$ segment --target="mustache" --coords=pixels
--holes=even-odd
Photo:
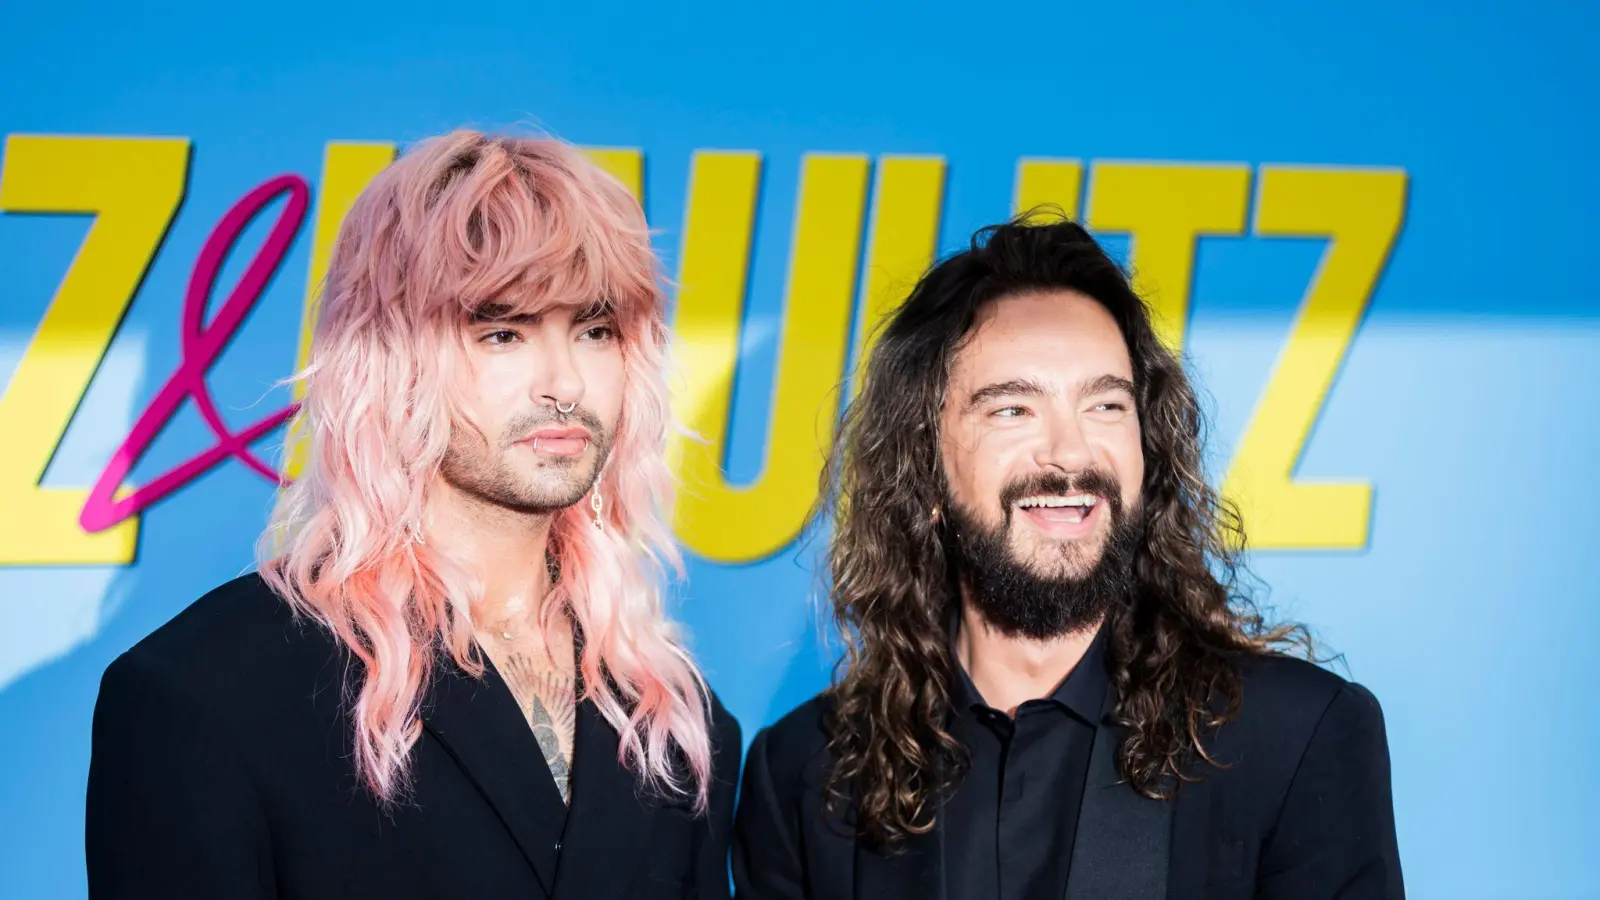
[[[610,439],[601,420],[595,413],[580,405],[570,413],[560,414],[552,408],[547,408],[514,417],[506,427],[502,443],[507,448],[524,439],[530,432],[547,425],[565,425],[580,424],[590,432],[592,442],[601,447],[606,447]]]
[[[1041,472],[1019,478],[1007,483],[1002,489],[999,497],[1005,521],[1009,524],[1016,504],[1025,497],[1041,494],[1060,494],[1083,493],[1092,495],[1108,503],[1115,519],[1120,519],[1122,507],[1120,484],[1108,473],[1096,467],[1070,474],[1056,472]]]

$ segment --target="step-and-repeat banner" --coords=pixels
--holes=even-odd
[[[245,570],[280,476],[289,375],[302,357],[307,308],[341,217],[367,180],[409,142],[459,125],[549,132],[582,145],[641,198],[678,300],[681,420],[706,439],[678,457],[685,492],[675,523],[690,560],[676,608],[714,685],[750,735],[825,684],[835,650],[818,626],[818,541],[801,531],[864,332],[930,261],[1014,210],[1049,201],[1080,218],[1127,260],[1190,360],[1215,422],[1209,456],[1217,485],[1243,505],[1262,595],[1279,615],[1309,622],[1346,674],[1373,688],[1387,712],[1402,853],[1412,897],[1600,897],[1596,703],[1597,539],[1600,353],[1593,117],[1597,95],[1594,10],[1404,2],[1297,11],[1182,4],[931,5],[931,3],[536,7],[156,9],[147,4],[15,5],[0,47],[0,649],[0,896],[81,897],[83,797],[99,674],[114,657],[215,584]]]

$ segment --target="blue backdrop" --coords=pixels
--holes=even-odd
[[[825,258],[852,286],[917,261],[920,226],[942,252],[1031,196],[1068,201],[1120,250],[1186,327],[1181,338],[1216,419],[1211,453],[1219,481],[1232,472],[1261,538],[1251,560],[1279,614],[1304,620],[1381,699],[1388,718],[1401,849],[1414,898],[1599,897],[1600,775],[1587,753],[1600,739],[1593,638],[1600,624],[1590,568],[1600,496],[1593,387],[1600,378],[1593,122],[1600,68],[1588,55],[1600,18],[1590,5],[1402,2],[1293,5],[1024,3],[948,6],[894,0],[876,5],[723,3],[402,9],[406,4],[279,4],[261,12],[139,4],[9,5],[0,32],[0,132],[8,135],[0,206],[0,733],[0,895],[48,898],[83,896],[82,806],[94,693],[108,661],[212,586],[245,568],[274,488],[237,458],[222,460],[123,524],[93,540],[75,521],[84,496],[180,362],[183,297],[201,247],[230,206],[269,177],[296,173],[310,184],[313,207],[276,274],[204,381],[229,429],[240,430],[290,401],[272,382],[292,371],[319,218],[335,205],[329,141],[405,142],[454,127],[534,123],[585,146],[639,150],[643,198],[670,275],[680,275],[694,166],[707,185],[728,150],[762,157],[748,277],[734,368],[726,467],[731,484],[767,482],[761,529],[719,518],[740,508],[724,490],[695,505],[680,530],[693,551],[679,609],[712,681],[749,735],[825,684],[831,652],[816,639],[814,546],[793,542],[787,516],[811,485],[771,460],[780,421],[813,420],[815,410],[772,411],[789,353],[794,385],[827,383],[844,321],[828,326],[828,292],[789,282],[795,231],[855,222],[862,259]],[[136,461],[129,482],[144,486],[218,442],[190,401]],[[247,231],[212,295],[214,314],[284,206],[281,199]],[[743,284],[735,259],[704,243],[701,269]],[[728,412],[702,390],[695,415],[715,426]],[[256,445],[270,463],[283,433]]]

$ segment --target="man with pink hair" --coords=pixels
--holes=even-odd
[[[663,578],[679,561],[665,520],[671,485],[663,454],[667,423],[665,302],[641,209],[624,188],[565,143],[461,132],[424,142],[379,175],[356,202],[339,235],[322,300],[296,431],[309,441],[304,475],[286,487],[260,546],[258,570],[215,589],[116,660],[104,675],[95,714],[87,809],[88,886],[93,897],[365,898],[458,897],[707,898],[728,896],[727,850],[741,746],[739,727],[709,690],[663,608]]]

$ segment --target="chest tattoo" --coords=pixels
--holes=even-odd
[[[544,759],[564,801],[570,803],[570,773],[574,740],[576,711],[575,683],[573,678],[538,664],[526,654],[513,652],[505,659],[505,679],[534,734]]]

